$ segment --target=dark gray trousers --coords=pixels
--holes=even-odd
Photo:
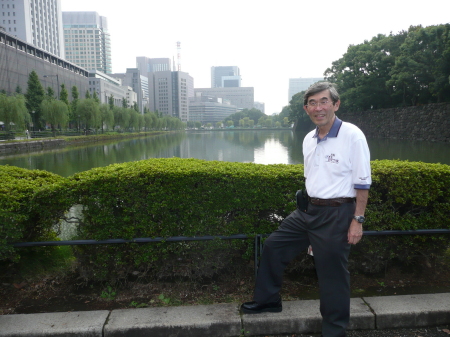
[[[322,327],[322,336],[327,337],[340,337],[345,336],[345,331],[349,321],[350,311],[350,279],[347,267],[350,248],[347,237],[348,229],[354,215],[355,203],[345,203],[338,207],[316,206],[309,204],[307,213],[296,210],[283,220],[278,229],[272,233],[265,242],[257,276],[253,301],[260,303],[274,302],[279,298],[279,294],[282,284],[283,272],[288,263],[300,253],[306,251],[308,246],[312,245],[317,275],[319,280],[320,296],[320,310],[323,318]]]

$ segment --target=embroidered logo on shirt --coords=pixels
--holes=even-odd
[[[335,156],[335,154],[333,154],[325,156],[326,160],[326,162],[335,163],[335,164],[339,163],[339,160],[334,158]]]

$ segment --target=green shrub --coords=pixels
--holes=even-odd
[[[17,260],[19,256],[9,243],[24,241],[43,241],[55,238],[52,227],[58,220],[58,212],[55,211],[55,206],[59,202],[52,199],[43,198],[37,201],[36,197],[42,190],[49,189],[55,189],[60,190],[57,184],[65,180],[65,178],[45,171],[35,170],[28,170],[12,166],[0,166],[0,260]]]
[[[378,160],[372,162],[372,171],[373,183],[370,190],[368,207],[366,213],[367,222],[363,225],[365,230],[406,230],[429,229],[450,229],[450,166],[439,164],[428,164],[420,162]],[[417,261],[418,257],[427,259],[442,254],[448,246],[449,235],[402,235],[398,236],[364,237],[361,243],[352,248],[351,260],[353,268],[368,272],[377,272],[385,268],[386,264],[391,261],[398,261],[402,263],[410,263]]]
[[[4,171],[9,168],[2,168],[2,177],[7,180],[4,191],[11,191],[9,198],[3,192],[0,204],[7,212],[2,213],[0,257],[10,256],[13,251],[7,243],[21,241],[36,241],[51,235],[51,229],[73,205],[81,205],[82,212],[79,216],[78,238],[100,240],[122,238],[192,236],[245,234],[250,235],[271,233],[289,213],[295,209],[295,192],[304,187],[303,165],[267,165],[172,158],[168,159],[152,159],[98,168],[63,178],[39,171],[22,170],[18,177]],[[206,242],[166,242],[145,244],[93,245],[75,247],[80,273],[87,280],[101,280],[113,283],[130,275],[149,276],[157,278],[183,277],[193,279],[210,278],[224,271],[228,273],[237,272],[253,255],[253,240],[215,240]],[[366,214],[365,230],[400,230],[450,228],[450,166],[400,161],[372,161],[373,182]],[[441,255],[448,247],[448,236],[442,235],[364,237],[361,243],[352,248],[350,268],[370,272],[380,271],[391,260],[410,262],[419,256]],[[307,267],[308,259],[298,259],[299,268]]]

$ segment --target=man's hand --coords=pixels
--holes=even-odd
[[[354,219],[353,219],[350,225],[348,232],[348,243],[351,244],[357,244],[361,239],[363,234],[362,225],[362,224],[357,221]]]

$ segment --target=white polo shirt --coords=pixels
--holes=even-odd
[[[304,175],[306,179],[306,188],[310,197],[325,199],[344,197],[356,197],[356,189],[369,189],[371,184],[370,153],[365,136],[359,128],[351,123],[343,122],[336,117],[332,127],[327,136],[320,140],[318,137],[318,129],[309,132],[304,139],[303,144],[304,166]]]

